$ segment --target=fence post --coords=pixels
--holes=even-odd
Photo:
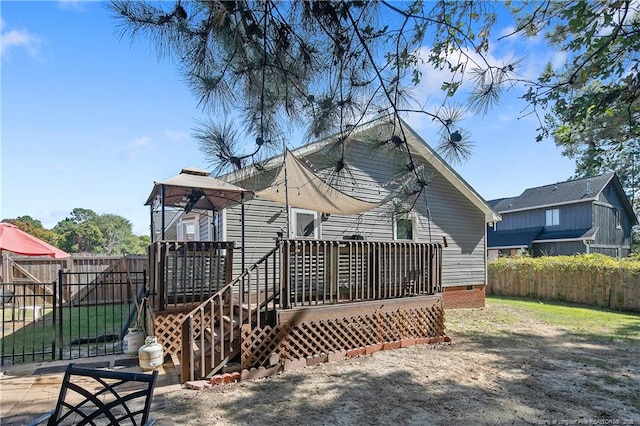
[[[58,283],[55,280],[52,284],[53,290],[53,300],[52,307],[53,305],[52,314],[52,325],[51,329],[52,333],[52,341],[51,339],[52,347],[52,360],[56,360],[56,326],[57,322],[56,321],[57,293],[58,295],[57,288]],[[59,277],[61,271],[59,269]]]
[[[58,299],[54,305],[54,312],[57,308],[59,313],[58,317],[58,328],[59,332],[57,337],[58,343],[59,359],[63,359],[62,351],[63,349],[63,271],[64,270],[60,269],[58,275]]]

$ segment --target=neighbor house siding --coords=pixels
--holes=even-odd
[[[552,207],[513,212],[502,212],[502,221],[496,224],[498,231],[523,229],[537,227],[545,227],[546,225],[546,211],[550,209],[559,209],[559,225],[546,228],[550,230],[560,230],[583,229],[590,228],[592,223],[592,218],[591,203],[586,203],[570,204]]]
[[[586,229],[591,228],[592,224],[592,210],[590,202],[570,204],[557,207],[560,209],[560,223],[558,227],[553,227],[554,230],[562,231],[563,230]]]
[[[596,243],[602,245],[607,245],[624,246],[620,248],[630,247],[631,243],[631,231],[632,225],[630,219],[623,206],[623,203],[614,188],[610,185],[601,193],[605,194],[601,199],[604,205],[600,204],[594,204],[594,210],[595,222],[599,229],[597,236]],[[616,227],[616,212],[619,212],[621,227]]]
[[[545,220],[545,211],[535,210],[533,211],[503,212],[501,212],[502,220],[494,224],[496,230],[500,231],[521,229],[544,226]]]

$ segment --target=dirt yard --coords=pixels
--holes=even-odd
[[[447,311],[447,334],[453,338],[452,344],[417,346],[369,355],[284,373],[264,379],[220,386],[211,390],[182,390],[165,395],[165,407],[154,413],[154,418],[167,418],[178,424],[236,425],[241,424],[270,425],[413,425],[444,424],[454,425],[489,424],[640,424],[640,345],[617,341],[583,333],[579,334],[532,319],[517,308],[509,307],[497,302],[489,302],[486,309]]]

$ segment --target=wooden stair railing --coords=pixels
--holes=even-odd
[[[280,251],[281,245],[278,241],[278,245],[212,296],[188,313],[182,321],[181,376],[181,381],[194,380],[212,376],[238,355],[240,351],[240,331],[243,325],[259,326],[270,317],[269,313],[275,312],[277,306],[280,287]]]

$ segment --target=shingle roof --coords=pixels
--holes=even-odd
[[[615,174],[613,173],[607,173],[601,175],[583,178],[532,188],[526,189],[520,196],[488,201],[493,208],[500,213],[517,210],[523,210],[536,207],[561,204],[580,201],[585,201],[597,199],[598,195],[606,186]]]
[[[540,234],[544,227],[531,227],[533,228],[528,228],[516,230],[496,231],[490,230],[487,234],[487,248],[495,248],[499,247],[503,248],[510,247],[528,247],[535,238]]]
[[[566,239],[569,240],[577,240],[594,239],[595,235],[598,230],[598,227],[589,228],[574,230],[552,231],[544,231],[539,235],[535,239],[535,241],[556,240]]]
[[[490,230],[487,234],[487,248],[527,247],[533,242],[538,242],[552,240],[587,240],[594,239],[595,235],[599,227],[588,228],[575,230],[549,231],[544,230],[544,227],[534,227],[516,230],[496,231]]]

